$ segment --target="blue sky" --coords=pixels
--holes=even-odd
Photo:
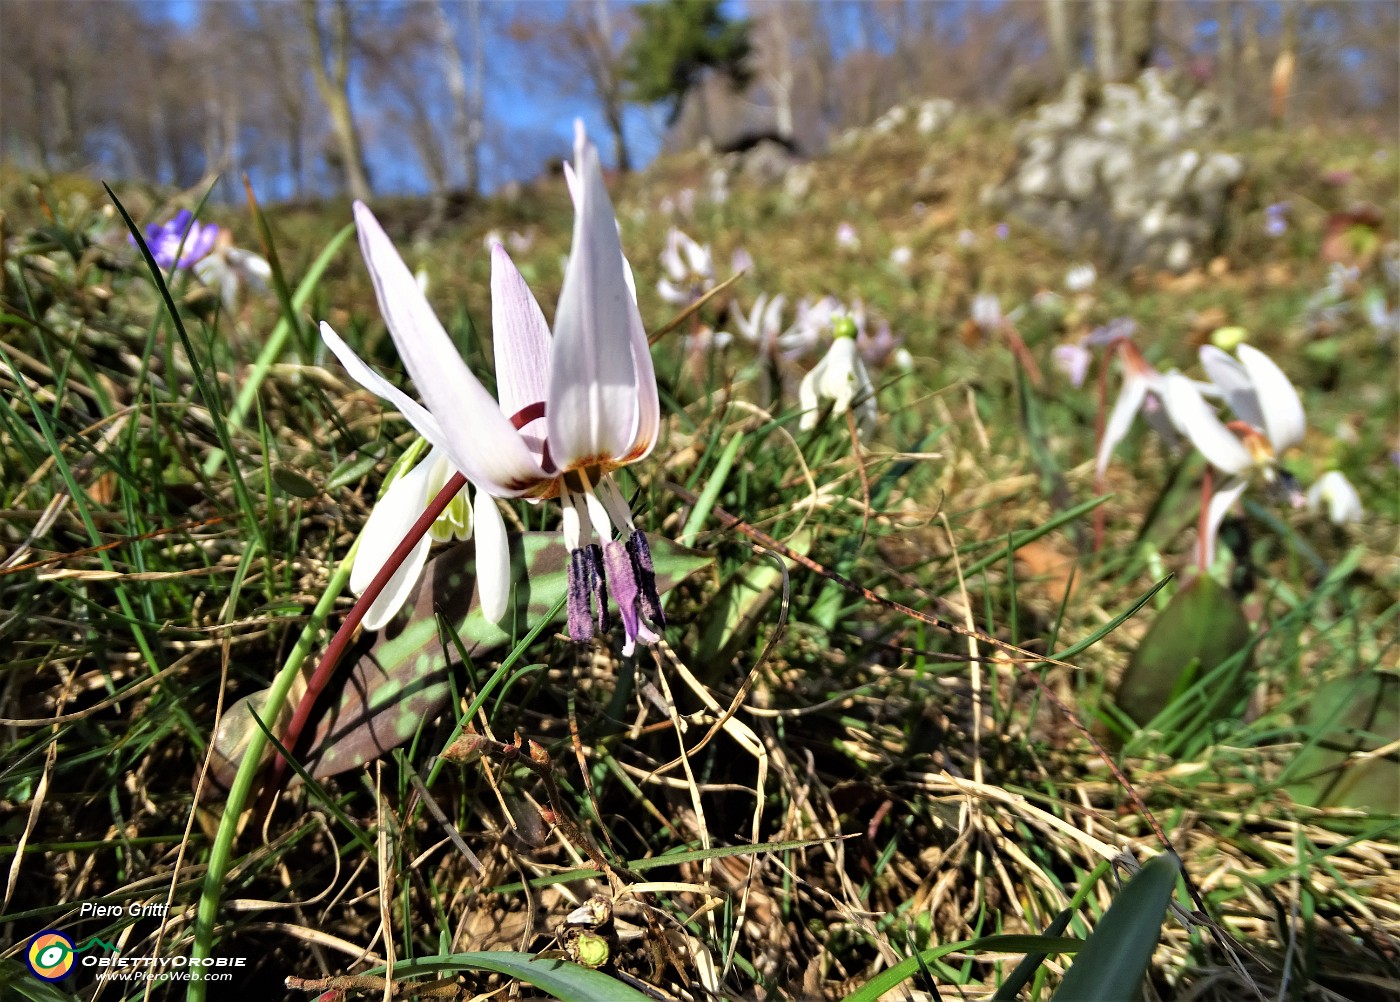
[[[605,164],[612,166],[611,141],[597,103],[567,94],[550,100],[520,72],[512,72],[511,42],[500,28],[488,29],[485,90],[488,125],[496,140],[494,145],[527,158],[525,163],[507,164],[499,155],[500,149],[486,151],[482,159],[482,185],[489,192],[510,179],[525,179],[537,173],[549,156],[568,156],[571,150],[574,118],[581,117],[602,153]],[[412,194],[425,192],[426,183],[415,156],[402,156],[400,150],[366,142],[368,165],[377,191],[386,194]],[[664,119],[657,109],[629,105],[625,113],[625,126],[634,167],[643,167],[658,154],[664,134]],[[211,0],[145,0],[153,21],[166,20],[187,29],[198,24],[200,4]],[[485,11],[497,27],[517,11],[528,9],[532,0],[490,0]]]

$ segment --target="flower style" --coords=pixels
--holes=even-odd
[[[1263,353],[1245,343],[1237,348],[1238,361],[1214,346],[1206,345],[1199,350],[1202,364],[1237,419],[1223,424],[1192,381],[1178,373],[1169,373],[1164,380],[1166,404],[1173,420],[1212,466],[1230,478],[1209,498],[1200,550],[1203,564],[1208,562],[1214,552],[1215,536],[1227,510],[1241,495],[1257,473],[1267,483],[1287,490],[1292,478],[1280,477],[1276,462],[1284,451],[1302,441],[1306,421],[1299,396],[1285,374]],[[1302,502],[1301,496],[1289,499],[1297,506]]]
[[[1334,470],[1322,475],[1306,493],[1308,509],[1315,512],[1326,504],[1329,518],[1336,526],[1358,521],[1363,517],[1364,512],[1359,495],[1355,488],[1341,472]]]
[[[501,600],[509,574],[505,535],[488,539],[481,493],[500,498],[559,499],[563,507],[563,534],[571,554],[567,606],[570,635],[581,642],[610,629],[608,594],[618,603],[626,636],[625,653],[657,637],[645,620],[664,625],[649,549],[610,473],[650,454],[660,428],[659,404],[654,370],[595,147],[577,122],[574,165],[566,173],[576,212],[573,240],[552,334],[536,301],[503,246],[492,247],[492,320],[499,401],[493,399],[464,363],[394,247],[368,208],[356,202],[355,213],[361,245],[390,334],[426,406],[420,405],[370,369],[323,323],[322,337],[360,383],[396,405],[424,438],[477,488],[478,581],[484,607]]]
[[[856,324],[848,314],[837,318],[833,326],[834,341],[827,353],[802,380],[799,390],[799,401],[802,411],[799,425],[803,431],[814,429],[818,419],[821,398],[832,400],[832,414],[839,415],[853,408],[860,437],[865,438],[873,429],[877,416],[874,387],[859,354],[856,342]]]
[[[146,242],[156,262],[162,269],[189,268],[212,251],[219,232],[219,226],[212,224],[202,224],[196,221],[190,211],[182,209],[170,220],[163,224],[149,224],[145,230]],[[128,237],[129,241],[134,244],[134,237]]]
[[[669,229],[666,247],[658,258],[667,274],[658,281],[657,291],[665,302],[678,306],[687,306],[697,300],[714,285],[715,277],[712,253],[708,245],[702,246],[676,227]]]

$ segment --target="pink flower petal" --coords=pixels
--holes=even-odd
[[[1227,473],[1237,475],[1249,470],[1254,464],[1253,458],[1247,448],[1218,418],[1189,379],[1173,371],[1165,376],[1165,401],[1173,422],[1213,466]]]
[[[612,206],[604,186],[598,154],[578,122],[575,148],[579,193],[572,245],[555,321],[547,418],[552,459],[561,471],[581,463],[610,459],[620,460],[634,453],[640,430],[652,422],[638,408],[650,406],[638,397],[647,382],[654,383],[644,329],[624,276],[624,262]]]
[[[1263,427],[1273,447],[1276,455],[1301,442],[1305,431],[1305,417],[1302,405],[1296,390],[1281,369],[1263,353],[1245,343],[1237,349],[1239,358],[1255,389],[1262,413]]]
[[[544,474],[508,418],[464,363],[401,257],[369,209],[358,201],[354,206],[361,247],[375,287],[377,299],[398,351],[426,405],[443,431],[442,445],[455,467],[479,486],[498,496],[519,496]]]

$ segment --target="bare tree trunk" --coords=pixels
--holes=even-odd
[[[1077,63],[1073,48],[1073,35],[1070,23],[1070,14],[1067,0],[1045,0],[1045,13],[1047,32],[1053,59],[1060,83],[1064,82],[1075,70]]]
[[[480,188],[480,159],[481,145],[485,132],[485,101],[484,97],[485,53],[481,0],[470,0],[469,6],[473,53],[473,81],[469,97],[467,174],[465,186],[468,191],[475,193]]]
[[[1282,126],[1287,119],[1296,66],[1300,8],[1300,0],[1285,0],[1283,12],[1280,50],[1273,67],[1270,84],[1270,117],[1273,124]]]
[[[615,162],[619,172],[625,174],[631,171],[630,150],[626,140],[624,125],[622,84],[618,72],[619,57],[613,48],[613,27],[607,0],[594,0],[591,6],[593,45],[586,46],[592,53],[586,57],[590,66],[595,88],[601,101],[605,122],[612,138]]]
[[[1117,37],[1114,22],[1114,9],[1116,5],[1112,0],[1093,0],[1092,9],[1093,36],[1095,55],[1095,65],[1101,82],[1105,83],[1117,80]]]
[[[452,115],[451,138],[449,146],[450,157],[467,176],[470,188],[476,186],[471,165],[472,157],[471,126],[465,70],[452,25],[440,0],[431,0],[431,24],[450,98]],[[449,176],[456,172],[449,170]]]
[[[343,162],[341,166],[349,192],[353,198],[363,200],[372,197],[361,144],[352,112],[348,88],[350,53],[350,17],[348,0],[334,0],[329,54],[327,50],[327,41],[318,16],[318,0],[302,0],[303,18],[312,47],[311,67],[316,87],[326,107]]]
[[[1126,76],[1134,78],[1151,65],[1157,42],[1157,26],[1158,0],[1125,0],[1121,6],[1123,20],[1122,35],[1122,57],[1116,68]]]
[[[1227,128],[1235,126],[1237,119],[1238,64],[1234,17],[1234,4],[1229,0],[1217,0],[1217,24],[1218,36],[1216,86],[1220,97],[1222,121]]]

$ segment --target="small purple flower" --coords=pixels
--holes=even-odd
[[[1052,359],[1054,366],[1068,378],[1073,388],[1077,389],[1081,388],[1086,378],[1092,354],[1081,342],[1057,345],[1052,351]]]
[[[1009,235],[1009,226],[1005,223],[998,223],[994,230],[995,235],[998,240],[1006,240]]]
[[[218,225],[211,224],[201,224],[195,221],[191,212],[182,209],[170,220],[163,224],[149,224],[145,230],[146,241],[156,262],[162,269],[179,268],[188,268],[208,255],[213,249],[219,233]],[[135,245],[134,237],[129,237],[130,242]]]
[[[1270,237],[1277,238],[1286,233],[1288,226],[1287,218],[1288,206],[1287,202],[1277,202],[1265,207],[1265,231]]]
[[[1095,348],[1109,346],[1120,340],[1129,340],[1135,335],[1137,327],[1136,321],[1128,317],[1119,317],[1100,327],[1094,329],[1084,339],[1085,346]]]

